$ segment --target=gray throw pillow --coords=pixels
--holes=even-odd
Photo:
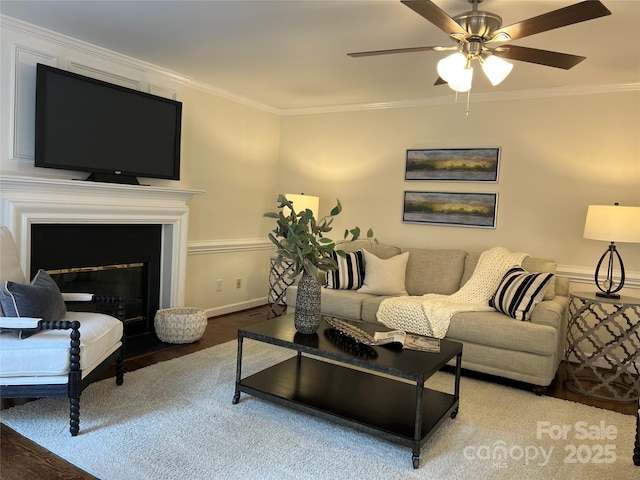
[[[9,317],[29,317],[40,318],[47,321],[56,321],[62,319],[67,312],[63,297],[55,281],[43,270],[39,270],[30,284],[24,284],[7,281],[3,285],[0,299],[5,315]]]

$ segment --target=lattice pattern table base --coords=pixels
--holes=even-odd
[[[565,356],[566,371],[565,384],[566,388],[592,397],[617,401],[636,401],[640,396],[640,327],[640,300],[630,299],[612,300],[604,299],[588,294],[576,294],[571,296],[570,311],[570,319],[568,327],[568,346]]]
[[[268,301],[270,308],[267,317],[269,319],[277,317],[286,313],[287,307],[285,301],[285,296],[287,287],[294,283],[290,276],[291,272],[293,271],[294,265],[288,262],[284,262],[278,263],[274,257],[270,261],[269,290]]]

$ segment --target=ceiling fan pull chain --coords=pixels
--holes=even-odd
[[[467,119],[469,115],[469,111],[470,97],[470,91],[471,90],[467,91],[467,96],[466,111],[466,115],[465,119]]]

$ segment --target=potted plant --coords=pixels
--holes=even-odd
[[[298,284],[298,299],[294,319],[295,328],[301,333],[316,333],[320,323],[320,289],[319,272],[334,270],[338,267],[331,254],[334,250],[339,255],[345,257],[345,252],[336,248],[336,243],[326,236],[332,229],[333,218],[341,213],[342,207],[339,199],[329,215],[317,220],[310,209],[296,212],[292,201],[280,194],[277,199],[279,212],[268,212],[263,215],[276,220],[276,228],[268,234],[270,240],[276,247],[277,263],[285,262],[291,265],[291,277],[295,278],[302,274]],[[356,227],[344,232],[344,239],[352,241],[360,238],[360,229]],[[367,238],[373,239],[373,232],[370,228],[367,233]]]

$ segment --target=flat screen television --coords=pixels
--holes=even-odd
[[[87,172],[91,173],[87,180],[121,183],[138,184],[138,177],[180,180],[181,102],[172,100],[116,85],[42,64],[37,64],[36,93],[35,166]]]

